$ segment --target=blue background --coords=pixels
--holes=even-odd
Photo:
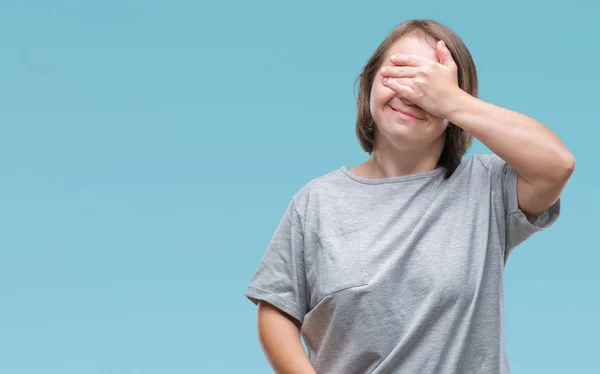
[[[578,0],[553,4],[544,1],[488,3],[476,1],[247,2],[149,1],[1,1],[0,12],[0,373],[271,373],[257,339],[255,306],[242,295],[291,196],[307,181],[343,165],[354,166],[367,159],[354,135],[355,112],[354,81],[371,53],[397,24],[410,18],[433,18],[456,30],[470,49],[479,70],[481,99],[536,117],[554,131],[576,155],[577,168],[563,195],[562,216],[552,228],[529,239],[511,255],[505,273],[506,336],[509,362],[513,373],[592,373],[598,370],[600,295],[598,224],[598,69],[598,5]],[[468,154],[490,152],[476,140]]]

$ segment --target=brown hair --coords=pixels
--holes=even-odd
[[[373,82],[389,48],[402,37],[408,35],[416,35],[425,39],[432,38],[436,41],[443,40],[450,51],[453,59],[457,65],[458,71],[458,84],[461,89],[474,97],[478,96],[478,82],[475,64],[469,51],[459,36],[447,27],[433,20],[409,20],[402,23],[393,30],[379,46],[364,67],[360,75],[355,83],[360,82],[357,101],[358,109],[356,124],[356,134],[362,148],[371,155],[374,145],[375,123],[370,111],[370,93]],[[446,130],[445,144],[437,165],[446,167],[446,178],[450,177],[460,163],[464,155],[472,142],[472,136],[461,128],[450,122]]]

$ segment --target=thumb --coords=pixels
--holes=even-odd
[[[451,54],[444,41],[440,40],[436,45],[436,54],[438,58],[440,63],[446,66],[450,66],[454,65],[454,62],[452,58]]]

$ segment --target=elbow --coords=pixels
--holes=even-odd
[[[539,179],[545,183],[550,184],[559,184],[564,185],[569,180],[575,169],[575,157],[566,147],[562,146],[559,148],[554,150],[554,152],[544,157],[547,162],[542,169],[538,164],[538,171],[540,172]]]
[[[536,178],[527,181],[531,184],[543,185],[547,187],[554,186],[558,186],[562,189],[566,184],[575,170],[575,157],[568,151],[553,158],[551,163],[550,163],[542,170],[540,167],[540,175]]]
[[[573,154],[569,152],[566,152],[568,153],[561,158],[562,162],[562,165],[560,169],[559,178],[560,181],[565,182],[570,178],[573,173],[575,169],[576,161],[575,163],[575,158]]]

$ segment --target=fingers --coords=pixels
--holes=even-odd
[[[390,78],[384,77],[382,81],[384,85],[388,87],[398,94],[403,98],[409,101],[417,96],[414,91],[411,87],[407,85],[410,79],[396,78]]]
[[[430,64],[431,60],[421,56],[415,55],[397,54],[393,54],[390,59],[394,64],[399,65],[404,65],[417,67],[420,66]]]
[[[397,78],[408,78],[415,77],[419,71],[419,69],[415,67],[405,66],[386,66],[381,68],[381,72],[382,76],[386,77]]]

